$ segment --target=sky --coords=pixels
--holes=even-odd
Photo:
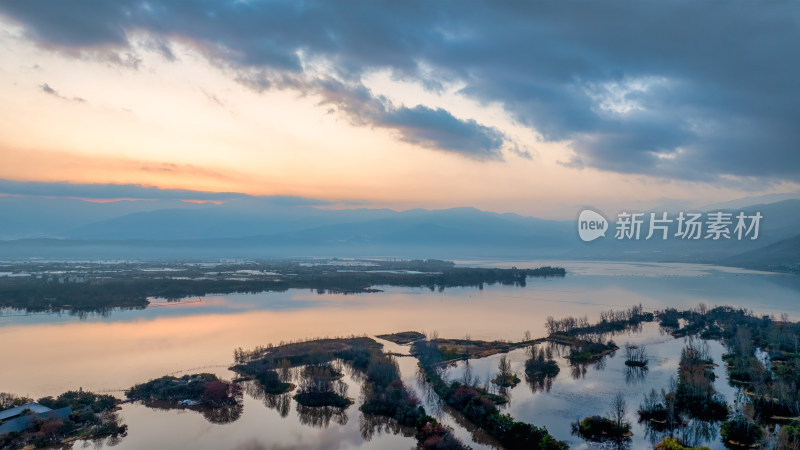
[[[195,201],[220,201],[241,195],[319,198],[328,207],[446,208],[463,206],[549,218],[573,218],[581,205],[612,210],[704,205],[750,196],[800,192],[800,76],[800,6],[796,2],[594,1],[555,2],[341,1],[71,1],[11,0],[0,4],[0,195],[65,196],[70,189],[96,199],[111,199],[132,185],[155,196],[170,195]]]

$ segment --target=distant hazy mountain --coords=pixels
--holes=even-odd
[[[39,237],[63,237],[67,230],[141,211],[149,211],[181,205],[188,210],[205,206],[175,201],[123,201],[100,203],[61,197],[55,198],[24,196],[26,197],[0,196],[0,239],[15,239]]]
[[[769,194],[758,196],[754,196],[737,199],[724,202],[709,204],[702,207],[699,209],[706,211],[710,210],[731,209],[741,208],[756,205],[760,205],[781,202],[785,200],[796,200],[800,199],[800,192],[790,193]]]
[[[667,241],[657,239],[645,240],[646,228],[638,241],[614,239],[615,223],[611,223],[605,238],[588,243],[578,240],[576,221],[551,221],[511,214],[500,214],[469,208],[434,210],[417,209],[400,212],[384,209],[358,209],[336,210],[314,207],[311,200],[274,198],[243,198],[218,204],[194,204],[175,201],[90,203],[79,200],[0,198],[0,204],[9,219],[0,228],[4,241],[0,243],[0,258],[52,257],[89,258],[168,258],[172,259],[229,257],[268,258],[296,256],[361,256],[462,258],[477,257],[625,259],[637,260],[735,263],[737,255],[753,254],[746,259],[762,265],[771,253],[757,253],[762,249],[797,235],[800,228],[800,199],[726,210],[734,215],[742,210],[749,215],[759,211],[763,216],[758,240],[684,240],[674,237],[676,223],[672,224]]]
[[[752,251],[737,255],[731,258],[726,262],[732,265],[748,267],[782,270],[788,270],[796,272],[800,272],[800,233],[798,235]]]

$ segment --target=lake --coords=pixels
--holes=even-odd
[[[380,334],[410,330],[437,332],[441,337],[520,341],[527,330],[535,337],[544,336],[545,317],[584,316],[597,321],[600,311],[625,308],[641,303],[647,312],[668,307],[689,308],[699,303],[747,307],[760,314],[788,314],[792,320],[800,320],[800,276],[703,265],[640,263],[551,261],[459,261],[472,266],[517,267],[559,266],[567,268],[566,278],[529,279],[526,287],[448,288],[440,292],[421,288],[378,287],[384,292],[352,295],[322,294],[310,290],[212,296],[173,302],[157,299],[144,310],[114,310],[109,315],[30,314],[6,309],[0,313],[1,362],[0,390],[37,398],[79,388],[122,396],[124,388],[167,374],[211,372],[230,380],[233,349],[306,338]],[[120,416],[128,428],[128,436],[107,444],[122,448],[409,448],[415,446],[414,433],[359,413],[360,382],[347,373],[343,380],[356,403],[341,413],[302,410],[289,398],[267,398],[246,388],[243,413],[237,420],[223,424],[210,423],[200,413],[188,410],[154,410],[138,404],[123,404]],[[628,417],[634,424],[634,448],[648,442],[634,418],[643,392],[664,387],[670,376],[675,374],[683,340],[660,334],[656,326],[645,325],[642,333],[613,337],[620,346],[625,342],[646,344],[652,357],[650,371],[641,379],[626,380],[621,351],[605,359],[603,367],[588,366],[577,378],[563,359],[558,361],[562,369],[548,390],[535,390],[524,381],[510,391],[511,402],[503,409],[517,419],[547,426],[553,435],[578,448],[587,446],[581,439],[569,434],[569,422],[589,414],[605,414],[614,394],[623,389],[628,405]],[[455,429],[456,436],[475,448],[493,448],[493,441],[444,408],[417,378],[415,359],[399,357],[404,382],[418,393],[427,411]],[[718,365],[716,387],[731,402],[736,392],[725,383],[722,345],[711,342],[710,351]],[[470,362],[471,375],[483,380],[496,368],[499,355]],[[512,367],[522,376],[523,350],[511,352]],[[463,362],[446,371],[451,380],[465,375]],[[382,341],[390,350],[407,353],[407,348]]]

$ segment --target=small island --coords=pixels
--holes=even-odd
[[[646,350],[646,346],[638,346],[627,344],[625,346],[626,356],[625,365],[631,367],[638,367],[642,368],[647,367],[649,360]]]
[[[611,440],[620,440],[630,436],[630,427],[627,423],[621,425],[608,418],[600,416],[591,416],[585,418],[579,422],[572,425],[573,433],[579,435],[587,440],[600,442]]]
[[[625,310],[617,311],[613,310],[601,312],[600,321],[593,324],[589,322],[588,317],[568,317],[561,319],[547,318],[545,325],[549,333],[548,337],[549,341],[569,346],[570,350],[568,358],[571,363],[578,364],[599,360],[619,349],[613,340],[604,341],[604,335],[633,330],[631,331],[641,330],[642,323],[655,321],[655,314],[651,312],[645,312],[641,304]]]
[[[238,384],[220,379],[215,374],[205,373],[183,375],[182,377],[166,376],[136,385],[125,391],[126,397],[133,401],[139,401],[151,408],[170,409],[190,409],[200,413],[211,423],[228,423],[236,420],[242,414],[243,406],[243,397],[242,390]]]
[[[610,441],[620,444],[630,439],[632,435],[630,428],[630,423],[625,420],[626,410],[627,406],[622,393],[618,393],[613,399],[608,417],[598,416],[590,416],[572,424],[572,432],[587,440],[599,442]]]
[[[594,341],[574,339],[570,341],[562,340],[557,342],[563,343],[570,342],[571,348],[568,357],[570,362],[575,363],[583,363],[597,360],[619,349],[612,339],[605,343],[598,341]]]
[[[196,406],[219,407],[236,403],[241,394],[241,390],[233,383],[221,380],[215,375],[208,373],[184,375],[182,377],[166,376],[133,386],[125,392],[127,398],[144,402],[159,401],[172,403],[176,406]]]
[[[339,380],[343,375],[341,371],[333,366],[330,362],[320,363],[321,364],[308,365],[303,368],[301,372],[302,379],[299,391],[293,398],[302,406],[313,407],[329,406],[341,408],[345,408],[351,405],[354,401],[346,397],[347,390],[347,386]]]
[[[495,378],[490,381],[498,386],[502,389],[507,388],[512,388],[521,382],[517,375],[511,371],[511,367],[506,355],[504,355],[499,359],[498,368],[499,372]]]
[[[556,376],[560,371],[558,364],[553,358],[552,351],[548,346],[546,349],[539,349],[535,346],[531,346],[528,351],[529,358],[525,362],[525,373],[529,378],[537,380],[545,378],[551,378]]]
[[[710,448],[705,446],[697,447],[692,447],[684,446],[678,439],[671,437],[666,437],[660,442],[655,444],[653,447],[654,450],[710,450]]]
[[[382,339],[392,342],[399,345],[406,345],[425,338],[425,334],[415,331],[406,331],[402,332],[387,334],[378,335],[375,337]]]

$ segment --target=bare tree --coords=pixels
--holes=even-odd
[[[462,382],[466,385],[471,385],[474,383],[478,384],[477,383],[477,379],[473,379],[471,365],[469,364],[469,360],[467,360],[465,364],[463,378]]]
[[[500,372],[500,376],[504,378],[510,376],[511,370],[510,362],[505,354],[499,360],[498,368]]]
[[[552,316],[548,316],[546,319],[545,325],[549,334],[554,334],[557,330],[557,325],[555,320]]]
[[[648,361],[648,357],[646,351],[646,347],[643,345],[638,346],[627,343],[625,345],[626,361],[626,365],[630,365],[641,366],[647,365]]]
[[[502,355],[499,361],[498,365],[499,373],[495,380],[496,384],[502,388],[514,385],[514,380],[515,376],[511,371],[511,364],[508,359],[507,355]]]
[[[627,406],[626,402],[622,393],[617,393],[612,401],[611,418],[615,423],[619,427],[623,427],[626,423],[625,418]]]
[[[291,365],[290,361],[286,359],[282,359],[279,363],[278,367],[280,371],[280,378],[281,382],[288,383],[292,379],[290,370],[291,369]]]
[[[674,376],[671,376],[668,385],[668,391],[662,388],[661,392],[667,411],[667,416],[670,432],[670,436],[672,436],[677,423],[676,404],[676,398],[677,382]]]

